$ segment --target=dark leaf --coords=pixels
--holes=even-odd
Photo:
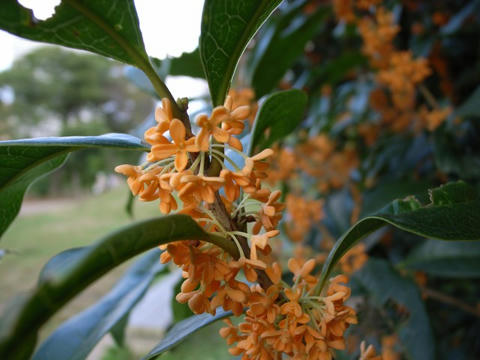
[[[475,91],[456,109],[455,114],[461,117],[466,117],[473,116],[480,117],[480,87],[477,87]]]
[[[67,321],[55,330],[40,346],[33,356],[33,360],[61,360],[65,359],[76,360],[85,359],[94,347],[114,326],[125,318],[146,292],[156,275],[164,269],[164,265],[159,262],[160,250],[152,250],[133,265],[119,281],[113,289],[95,304]]]
[[[390,224],[399,229],[404,231],[429,238],[444,240],[480,240],[480,200],[474,189],[463,182],[450,183],[430,191],[430,203],[426,205],[421,204],[415,197],[408,197],[403,200],[396,200],[375,214],[361,219],[340,238],[330,252],[322,270],[319,287],[323,288],[332,270],[343,255],[360,240],[383,226]]]
[[[174,325],[168,332],[163,340],[145,356],[142,360],[150,360],[156,358],[157,356],[170,349],[181,342],[187,337],[204,327],[218,320],[223,319],[232,315],[232,312],[226,312],[222,309],[218,309],[215,316],[208,314],[195,315]]]
[[[63,0],[60,5],[55,8],[55,15],[44,21],[34,18],[32,11],[22,6],[15,0],[1,0],[0,5],[0,28],[18,36],[32,40],[51,43],[89,51],[133,65],[148,61],[139,27],[138,20],[133,0]]]
[[[116,344],[120,347],[124,347],[125,343],[126,327],[127,327],[129,318],[130,312],[129,312],[121,319],[114,325],[110,331],[110,333],[115,341]]]
[[[154,58],[150,58],[153,65],[160,78],[164,78],[169,75],[176,76],[187,76],[197,78],[205,78],[204,72],[202,66],[198,49],[197,49],[190,53],[184,53],[178,57],[174,58],[168,58],[161,60]],[[144,72],[133,66],[125,66],[125,76],[137,87],[155,97],[160,98],[149,79]]]
[[[45,272],[42,280],[34,290],[21,301],[17,301],[7,308],[0,322],[0,359],[15,359],[22,352],[25,339],[35,338],[41,326],[67,302],[100,277],[115,267],[134,256],[159,245],[179,240],[191,240],[196,239],[211,242],[218,245],[218,238],[203,231],[191,217],[184,215],[172,215],[159,218],[151,219],[135,223],[122,228],[106,236],[97,243],[86,248],[80,256],[69,254],[69,258],[74,258],[72,263],[67,266],[50,266],[50,270]],[[55,264],[64,264],[56,259]],[[17,359],[28,359],[28,355]],[[59,272],[52,270],[56,268]]]
[[[480,277],[480,242],[441,242],[433,240],[428,240],[420,245],[401,263],[401,267],[404,268],[423,271],[429,274],[445,277],[460,278]]]
[[[114,148],[141,151],[148,151],[148,146],[139,139],[125,134],[108,134],[100,136],[72,137],[54,137],[4,141],[0,141],[0,235],[4,233],[7,228],[17,215],[20,209],[24,195],[29,186],[38,178],[45,175],[61,166],[65,160],[69,152],[89,148]]]
[[[310,39],[315,35],[324,24],[323,20],[327,16],[329,12],[328,8],[324,7],[307,18],[300,17],[287,24],[285,28],[281,26],[277,28],[267,47],[262,53],[257,63],[253,75],[252,84],[258,98],[274,89],[287,71],[298,58],[303,54],[305,46]]]
[[[252,155],[252,152],[266,148],[288,135],[299,125],[303,118],[307,101],[307,95],[302,91],[296,89],[292,89],[275,93],[267,97],[261,106],[256,117],[252,133],[249,150],[249,154]],[[266,138],[265,131],[270,130]]]
[[[229,346],[226,341],[222,337],[218,335],[220,329],[225,326],[221,321],[217,321],[208,325],[192,334],[186,338],[179,344],[165,353],[161,354],[157,359],[162,360],[176,360],[180,359],[185,360],[195,360],[199,359],[199,354],[203,354],[201,356],[202,360],[229,360],[238,359],[238,357],[233,357],[228,350]]]
[[[475,9],[478,9],[480,2],[477,0],[475,0],[470,2],[462,9],[457,13],[449,19],[448,23],[440,29],[440,33],[444,35],[452,35],[460,29],[464,22],[468,17],[474,13]]]
[[[210,90],[212,101],[214,106],[223,104],[233,75],[239,59],[248,43],[263,23],[279,4],[282,0],[206,0],[204,4],[199,47],[201,59]]]
[[[408,309],[409,313],[409,317],[405,322],[401,324],[397,330],[400,340],[404,347],[409,359],[414,359],[431,360],[435,359],[435,344],[430,322],[418,289],[414,282],[408,279],[404,278],[389,265],[386,261],[378,259],[369,259],[368,263],[353,276],[362,284],[374,298],[379,306],[384,306],[390,300]]]

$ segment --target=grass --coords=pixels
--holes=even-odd
[[[66,204],[62,201],[62,207],[48,206],[42,212],[19,216],[7,231],[1,241],[0,247],[8,249],[10,253],[0,260],[0,315],[5,305],[16,295],[35,287],[39,272],[43,266],[51,257],[65,249],[92,244],[98,239],[107,233],[131,222],[125,211],[125,205],[128,193],[127,187],[119,187],[107,193],[97,196],[90,196],[79,199],[73,199]],[[126,268],[125,264],[92,285],[54,317],[42,334],[42,338],[61,322],[95,302],[110,289]],[[146,204],[137,202],[135,208],[135,219],[141,219],[159,215],[157,204],[152,203]]]

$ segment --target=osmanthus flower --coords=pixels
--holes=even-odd
[[[251,248],[250,259],[254,260],[258,260],[257,251],[257,249],[264,250],[262,251],[269,252],[269,248],[267,251],[268,241],[269,239],[275,237],[279,234],[279,230],[271,230],[262,234],[252,235],[251,238]]]
[[[153,145],[163,140],[163,134],[169,130],[170,123],[173,118],[172,110],[170,101],[165,97],[162,101],[162,106],[156,108],[155,115],[155,119],[158,124],[157,126],[150,128],[146,131],[144,136],[146,141],[147,142]]]
[[[262,227],[266,230],[269,231],[275,228],[280,220],[282,216],[282,211],[286,205],[278,202],[281,195],[280,191],[277,190],[270,193],[268,198],[264,205],[262,205],[257,215],[258,220],[257,220],[252,229],[252,232],[257,235]]]
[[[209,312],[213,314],[218,306],[233,310],[237,314],[242,313],[250,293],[249,286],[237,280],[237,276],[242,270],[248,280],[253,282],[258,280],[258,272],[266,271],[267,265],[264,258],[258,259],[258,251],[265,255],[270,252],[269,241],[279,233],[270,224],[263,234],[252,234],[230,228],[233,222],[238,229],[248,228],[247,224],[256,220],[249,212],[252,205],[271,216],[280,217],[279,192],[272,195],[270,190],[261,185],[268,167],[265,160],[274,153],[270,148],[250,157],[242,153],[235,136],[244,130],[243,122],[251,113],[248,105],[235,106],[231,97],[227,97],[225,104],[214,109],[211,115],[202,114],[197,117],[200,134],[187,138],[186,124],[172,116],[172,105],[167,99],[162,99],[162,106],[156,110],[157,125],[146,131],[146,140],[153,145],[145,163],[139,166],[123,165],[118,167],[117,171],[127,176],[129,185],[133,193],[145,201],[160,200],[160,211],[166,214],[178,208],[177,199],[181,200],[182,208],[178,209],[178,213],[191,215],[206,231],[219,233],[226,241],[230,241],[237,247],[240,258],[234,258],[222,248],[200,241],[183,241],[162,246],[161,262],[172,261],[182,268],[185,280],[177,297],[179,302],[187,303],[195,313]],[[228,149],[239,153],[246,161],[242,168],[226,155]],[[217,174],[210,174],[209,165],[215,160],[222,165]],[[225,163],[233,164],[234,170],[227,169]],[[167,138],[167,130],[172,140]],[[218,211],[224,212],[219,217]],[[244,252],[246,245],[248,252]]]
[[[347,327],[356,321],[355,312],[343,304],[350,294],[349,289],[339,283],[347,281],[344,277],[333,279],[326,290],[316,290],[317,278],[311,274],[315,266],[315,261],[290,260],[289,267],[294,274],[293,285],[283,282],[280,266],[272,261],[271,242],[280,232],[276,228],[281,218],[284,204],[280,203],[281,192],[264,186],[269,166],[268,159],[274,155],[274,150],[266,149],[252,156],[242,153],[236,136],[244,129],[243,121],[250,113],[248,106],[233,107],[231,98],[227,98],[223,107],[217,107],[210,116],[201,114],[197,119],[201,134],[187,138],[185,124],[180,120],[172,117],[171,104],[164,99],[162,109],[157,110],[157,125],[147,131],[148,141],[153,144],[146,163],[138,166],[124,165],[118,167],[117,171],[127,176],[129,185],[133,193],[145,201],[159,200],[161,212],[167,213],[178,208],[177,199],[183,205],[177,212],[190,215],[203,229],[235,247],[237,252],[202,241],[195,240],[179,241],[162,246],[161,263],[172,261],[181,268],[184,280],[176,297],[177,301],[187,304],[194,313],[215,313],[219,306],[238,315],[245,313],[245,320],[236,328],[231,322],[220,332],[233,347],[229,351],[246,359],[277,359],[284,354],[295,359],[332,359],[333,350],[344,347],[343,335]],[[237,152],[245,159],[244,166],[240,166],[228,156],[226,150]],[[220,169],[212,171],[212,163],[220,164]],[[245,283],[240,275],[242,271],[249,283]],[[172,140],[167,138],[167,130]],[[228,162],[232,167],[226,168]]]
[[[210,144],[210,136],[213,136],[214,139],[220,143],[225,143],[229,141],[230,135],[227,131],[220,128],[219,126],[221,123],[229,118],[228,110],[222,106],[214,108],[210,117],[205,114],[200,114],[196,119],[196,123],[201,129],[199,133],[196,138],[196,144],[201,151],[208,151]]]
[[[248,308],[244,321],[236,327],[228,320],[227,327],[220,330],[220,335],[226,338],[228,344],[234,345],[229,350],[232,355],[242,355],[242,359],[278,359],[285,355],[293,359],[333,359],[335,349],[345,349],[344,334],[349,325],[356,323],[355,311],[343,304],[350,295],[349,288],[341,284],[347,281],[346,277],[338,276],[332,279],[324,295],[317,295],[307,289],[314,289],[313,279],[318,279],[311,275],[315,264],[313,260],[305,261],[301,266],[298,262],[290,260],[289,267],[294,270],[295,279],[292,287],[279,280],[281,272],[279,266],[275,264],[275,270],[271,266],[266,273],[271,277],[272,284],[268,290],[254,288],[247,304]],[[311,281],[311,286],[307,285]]]
[[[138,195],[144,188],[144,183],[138,180],[143,174],[142,170],[140,166],[136,166],[126,164],[115,167],[116,172],[127,176],[127,183],[133,195]]]
[[[185,169],[189,160],[188,153],[200,151],[195,143],[195,136],[186,140],[186,130],[184,125],[179,119],[173,119],[170,123],[169,129],[173,142],[174,143],[166,142],[158,143],[152,146],[151,152],[152,156],[149,161],[161,160],[169,157],[173,155],[175,156],[174,164],[177,171],[181,171]]]
[[[228,94],[229,100],[232,104],[227,104],[232,108],[230,109],[235,109],[241,106],[249,106],[250,110],[250,113],[247,119],[246,119],[250,125],[254,125],[253,124],[258,109],[258,105],[255,99],[255,92],[250,88],[243,88],[241,89],[230,89]]]
[[[360,345],[360,356],[359,360],[383,360],[382,356],[380,355],[376,355],[376,353],[375,348],[370,344],[367,348],[365,341],[362,341]]]
[[[340,260],[340,265],[342,272],[346,274],[350,274],[362,268],[365,263],[367,262],[368,258],[366,251],[365,245],[362,243],[355,246],[348,251]]]
[[[305,199],[304,197],[289,193],[286,197],[286,205],[287,213],[286,230],[291,240],[298,243],[302,241],[304,237],[308,232],[313,224],[321,220],[324,216],[323,207],[324,199],[312,200]]]

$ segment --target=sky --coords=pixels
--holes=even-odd
[[[197,47],[200,28],[203,0],[134,0],[146,49],[148,54],[161,59],[167,56],[173,57],[178,56],[183,52],[188,52],[193,50]],[[0,71],[8,69],[16,58],[43,44],[34,42],[17,37],[6,32],[0,30]],[[167,85],[171,85],[174,96],[197,96],[205,90],[205,83],[198,81],[177,79],[173,81],[167,79]],[[54,7],[59,4],[61,0],[18,0],[22,5],[33,10],[35,17],[44,20],[51,16],[54,12]],[[175,88],[182,89],[188,89],[189,94],[176,94]],[[186,81],[188,85],[184,85]]]

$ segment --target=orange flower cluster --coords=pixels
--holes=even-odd
[[[348,251],[340,260],[340,265],[342,272],[346,274],[350,274],[358,270],[363,267],[363,265],[368,261],[368,257],[365,246],[362,242]]]
[[[348,23],[354,22],[356,19],[355,11],[355,7],[359,10],[367,10],[374,6],[378,5],[382,0],[333,0],[333,8],[337,18],[344,21]]]
[[[297,149],[297,158],[300,169],[318,180],[317,186],[323,192],[327,192],[330,188],[339,189],[347,183],[351,171],[358,166],[358,157],[355,149],[351,147],[347,147],[339,151],[335,151],[335,143],[328,138],[327,135],[321,134],[314,137],[310,138],[304,143],[299,145]]]
[[[183,208],[177,212],[189,215],[208,231],[218,233],[236,244],[241,257],[236,262],[232,256],[216,246],[198,241],[187,241],[172,243],[161,247],[165,250],[161,258],[163,264],[171,260],[182,268],[185,280],[177,297],[178,302],[187,303],[195,313],[209,312],[213,314],[218,306],[222,306],[238,315],[242,313],[246,299],[250,292],[249,287],[235,278],[242,268],[249,282],[257,279],[256,269],[265,269],[266,265],[260,258],[270,252],[269,240],[278,234],[276,227],[282,216],[283,204],[278,203],[280,192],[262,188],[261,182],[269,165],[263,161],[274,154],[270,148],[250,157],[242,153],[242,145],[235,136],[243,132],[244,122],[251,113],[249,105],[235,106],[231,97],[227,97],[224,105],[214,108],[210,117],[203,113],[197,117],[196,122],[200,129],[199,135],[188,138],[184,124],[173,116],[170,102],[165,98],[156,112],[157,125],[145,131],[145,140],[152,145],[146,164],[140,166],[120,165],[115,170],[129,177],[127,181],[132,193],[144,201],[160,200],[160,212],[166,214],[178,209],[178,199],[182,202]],[[245,160],[242,168],[228,156],[227,150],[239,153]],[[222,167],[217,176],[209,176],[209,164],[216,160]],[[234,221],[246,228],[248,222],[253,223],[251,234],[231,228]],[[245,253],[245,246],[241,246],[239,238],[243,238],[249,251]],[[225,209],[222,217],[217,214],[219,205]],[[232,164],[233,170],[225,166],[225,162]],[[219,195],[218,190],[223,190],[224,196]],[[240,202],[241,193],[246,194]]]
[[[379,87],[372,92],[370,101],[373,108],[380,113],[383,126],[389,127],[394,131],[403,131],[408,128],[416,130],[427,129],[432,131],[441,124],[450,113],[449,109],[437,109],[435,105],[431,104],[434,108],[430,113],[425,108],[418,112],[416,108],[416,96],[418,87],[432,72],[426,58],[415,59],[410,51],[397,51],[393,42],[400,29],[395,20],[392,12],[380,5],[381,1],[366,1],[356,2],[354,7],[353,1],[335,1],[334,5],[338,19],[357,24],[359,32],[363,40],[363,52],[368,58],[373,69],[378,70],[375,80]],[[366,140],[367,144],[372,144],[378,132],[376,126],[366,128],[362,128],[362,135]],[[373,14],[358,15],[363,10],[371,10]]]
[[[162,264],[171,261],[182,269],[184,280],[176,299],[181,303],[186,303],[194,313],[215,313],[220,306],[238,316],[247,309],[245,321],[236,328],[231,322],[220,332],[229,344],[237,344],[229,350],[234,355],[243,354],[243,359],[277,359],[282,353],[297,359],[332,359],[334,349],[345,348],[344,333],[350,324],[356,323],[355,311],[344,304],[350,295],[350,289],[342,284],[348,281],[343,275],[332,279],[324,294],[317,287],[317,277],[310,274],[316,266],[315,260],[289,259],[288,266],[293,275],[294,285],[290,286],[283,282],[280,266],[272,261],[270,242],[279,232],[276,228],[281,218],[285,205],[279,202],[281,193],[262,186],[262,181],[266,179],[269,165],[265,160],[273,156],[274,150],[267,149],[253,156],[243,155],[241,143],[235,136],[242,132],[245,119],[251,114],[248,105],[235,106],[233,99],[228,96],[225,105],[214,108],[210,116],[203,114],[197,117],[196,122],[200,129],[199,135],[189,137],[183,122],[173,117],[170,102],[164,98],[156,113],[156,125],[145,132],[145,140],[152,145],[146,163],[140,166],[120,165],[115,170],[125,175],[132,193],[145,201],[159,200],[161,212],[166,214],[179,209],[179,199],[184,207],[177,212],[190,215],[207,231],[235,244],[238,250],[238,257],[211,243],[194,240],[174,242],[160,247],[165,250],[161,256]],[[287,201],[290,211],[298,219],[296,226],[308,226],[322,217],[322,201],[302,201],[289,194]],[[312,142],[328,151],[327,157],[333,155],[333,146],[324,138],[316,138]],[[241,165],[229,158],[229,150],[240,154],[245,162]],[[215,161],[219,164],[218,175],[209,173]],[[239,278],[241,270],[249,285]]]
[[[313,223],[320,221],[323,217],[323,200],[308,200],[300,196],[289,193],[286,198],[286,207],[290,219],[287,219],[286,226],[286,230],[291,240],[298,243],[303,241],[305,235],[309,230]]]
[[[355,324],[357,320],[354,310],[344,304],[350,295],[350,289],[343,284],[349,280],[344,276],[338,276],[332,279],[324,296],[313,294],[318,278],[310,274],[315,266],[315,261],[311,259],[305,262],[290,258],[288,265],[289,269],[294,275],[294,285],[290,287],[281,281],[281,269],[276,263],[266,271],[273,284],[266,290],[256,286],[252,286],[249,301],[249,306],[244,321],[235,327],[230,320],[225,321],[228,326],[220,330],[220,335],[225,338],[229,345],[237,344],[230,349],[230,353],[235,356],[242,355],[241,359],[259,359],[272,360],[282,358],[283,354],[295,359],[316,359],[329,360],[333,358],[335,349],[345,349],[344,333],[350,324]]]
[[[258,104],[255,99],[255,93],[252,89],[248,88],[244,88],[240,89],[229,89],[229,95],[232,100],[232,107],[235,108],[246,105],[250,107],[250,114],[247,118],[249,124],[252,126],[256,115],[258,110]]]
[[[321,134],[313,137],[309,137],[304,143],[297,145],[293,151],[287,149],[283,149],[277,152],[271,159],[271,169],[268,175],[268,181],[272,183],[293,178],[296,171],[303,171],[317,180],[317,186],[321,191],[326,192],[331,188],[336,189],[341,188],[348,180],[350,172],[358,165],[358,159],[355,149],[348,147],[338,152],[335,148],[335,143],[324,134]]]
[[[382,356],[380,355],[376,355],[376,351],[374,347],[370,344],[367,348],[365,341],[362,341],[360,347],[360,356],[359,360],[384,360]]]

